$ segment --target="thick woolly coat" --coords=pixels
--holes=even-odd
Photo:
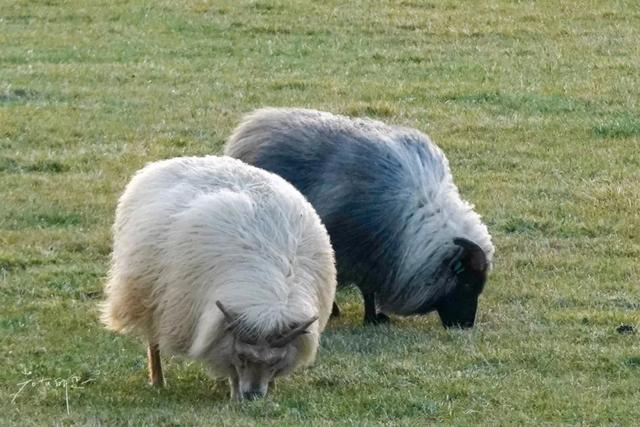
[[[317,315],[320,319],[309,327],[309,333],[298,337],[298,365],[307,365],[314,360],[321,332],[327,323],[334,297],[336,283],[333,251],[326,230],[313,208],[296,189],[280,177],[228,157],[207,156],[178,158],[149,164],[135,175],[119,200],[113,232],[114,248],[102,319],[111,329],[135,334],[160,345],[161,350],[209,362],[216,374],[215,345],[228,332],[222,312],[214,304],[219,299],[229,311],[239,316],[245,333],[257,338],[276,335],[289,327]]]
[[[378,121],[361,118],[354,119],[316,110],[267,108],[249,114],[233,133],[225,147],[225,154],[278,174],[290,182],[307,197],[326,225],[336,254],[339,284],[355,283],[365,292],[374,292],[380,308],[386,313],[411,314],[450,291],[441,287],[454,282],[438,281],[439,270],[458,249],[453,242],[453,238],[465,238],[479,245],[490,263],[494,250],[487,228],[471,204],[462,199],[454,182],[444,153],[424,134],[414,129],[387,125]]]

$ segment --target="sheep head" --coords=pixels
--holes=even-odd
[[[295,367],[298,349],[295,344],[296,338],[308,332],[308,327],[319,318],[314,316],[305,321],[290,325],[284,330],[272,336],[257,339],[246,334],[242,327],[239,316],[228,310],[220,301],[215,301],[218,307],[224,315],[227,326],[233,337],[233,344],[231,348],[230,363],[233,367],[231,379],[231,398],[239,401],[246,399],[250,400],[266,396],[270,384],[273,384],[275,377],[285,375]]]
[[[437,309],[442,322],[445,327],[469,328],[474,325],[479,296],[483,290],[486,281],[489,268],[489,263],[485,253],[480,246],[469,240],[462,238],[457,238],[453,241],[458,249],[450,264],[449,275],[454,284],[449,294],[445,296],[439,304]]]

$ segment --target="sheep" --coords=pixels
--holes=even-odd
[[[473,327],[475,320],[479,296],[483,289],[495,250],[487,228],[471,204],[461,199],[444,154],[426,135],[414,129],[387,125],[379,121],[363,118],[356,119],[315,110],[266,108],[257,110],[246,116],[230,137],[224,149],[225,154],[278,174],[290,182],[307,197],[326,225],[336,254],[339,286],[353,283],[360,288],[364,301],[364,324],[388,323],[390,313],[402,315],[423,314],[436,310],[444,327]],[[338,306],[334,306],[334,313],[339,314]]]
[[[206,156],[178,158],[151,163],[135,174],[118,202],[113,230],[113,254],[101,319],[108,329],[140,338],[148,343],[148,360],[150,383],[155,386],[164,386],[160,352],[204,362],[212,376],[229,379],[232,399],[240,401],[264,396],[277,377],[313,363],[321,335],[329,317],[336,287],[334,256],[327,232],[313,208],[299,192],[282,178],[229,157]]]

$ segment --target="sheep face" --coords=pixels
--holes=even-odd
[[[438,314],[444,327],[449,328],[470,328],[474,326],[479,294],[470,284],[458,282],[454,289],[437,307]]]
[[[266,337],[252,337],[242,326],[240,317],[229,312],[220,301],[216,301],[217,305],[224,314],[228,329],[231,333],[233,341],[228,359],[231,366],[230,372],[231,394],[232,399],[239,401],[244,400],[251,400],[263,397],[267,394],[270,384],[273,384],[276,377],[285,375],[291,371],[296,365],[298,350],[296,340],[299,336],[308,333],[307,328],[319,318],[315,316],[306,321],[291,325],[280,333]]]
[[[276,377],[288,373],[295,365],[297,349],[294,345],[290,343],[282,347],[275,347],[264,340],[257,343],[249,343],[235,337],[231,362],[235,371],[235,378],[232,378],[232,397],[236,400],[251,400],[263,397],[267,394],[269,386]]]
[[[487,277],[488,263],[485,253],[477,244],[466,239],[458,238],[453,241],[460,248],[451,265],[449,277],[453,279],[454,284],[451,291],[440,301],[436,307],[442,323],[446,327],[470,328],[474,326],[479,296],[483,289]]]
[[[435,275],[437,282],[429,285],[443,290],[441,296],[433,302],[429,301],[415,311],[415,314],[425,314],[435,310],[437,311],[444,327],[470,328],[474,326],[479,296],[483,290],[487,275],[489,265],[485,254],[477,244],[466,239],[458,238],[453,240],[455,245],[453,252],[445,259]]]

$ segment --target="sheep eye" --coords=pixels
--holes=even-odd
[[[453,270],[456,275],[461,275],[465,270],[465,268],[462,262],[458,261],[454,264],[453,269]]]

